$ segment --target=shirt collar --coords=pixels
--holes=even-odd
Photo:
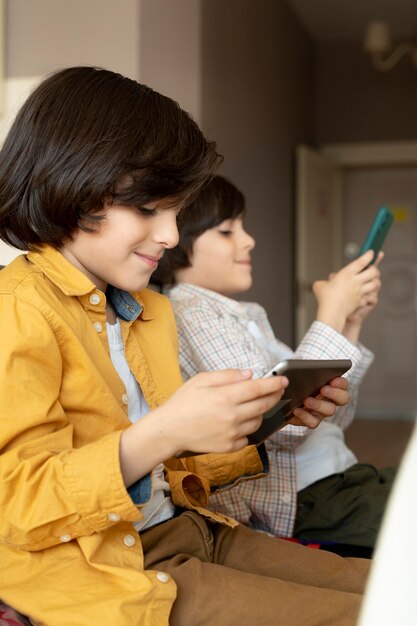
[[[90,279],[67,260],[60,251],[50,246],[45,245],[36,251],[28,251],[27,258],[47,276],[65,295],[78,297],[86,295],[97,290],[96,286]],[[118,316],[125,321],[132,321],[140,315],[143,320],[150,320],[154,318],[150,305],[145,314],[143,300],[139,292],[130,293],[111,286],[110,285],[107,291],[107,296],[111,302]]]
[[[163,291],[174,301],[188,300],[192,298],[203,299],[214,305],[212,306],[220,306],[223,311],[232,315],[249,319],[247,308],[247,303],[241,302],[208,289],[186,283],[180,283],[169,289]]]

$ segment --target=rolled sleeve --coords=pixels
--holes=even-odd
[[[37,454],[19,463],[17,458],[28,454],[28,449],[20,448],[2,456],[3,493],[2,518],[0,525],[2,542],[29,550],[41,550],[61,542],[98,532],[121,520],[134,522],[141,519],[141,514],[124,486],[119,465],[119,443],[120,433],[111,433],[93,444],[84,446],[77,450],[69,450],[56,455]]]

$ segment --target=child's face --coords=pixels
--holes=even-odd
[[[207,230],[195,240],[191,257],[192,266],[182,270],[183,274],[180,279],[193,284],[210,289],[224,295],[232,295],[248,290],[252,284],[252,276],[251,253],[255,245],[255,241],[244,229],[241,217],[234,219],[228,219],[215,227]]]
[[[108,284],[129,291],[135,291],[145,288],[165,249],[174,247],[178,242],[177,218],[180,208],[172,205],[169,199],[148,203],[146,208],[140,209],[118,205],[110,205],[103,210],[105,217],[96,232],[86,232],[79,230],[75,233],[72,240],[63,245],[61,251],[68,260],[90,278],[97,287],[104,292]]]

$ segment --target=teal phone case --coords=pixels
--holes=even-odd
[[[359,253],[359,257],[371,248],[374,252],[374,256],[371,262],[372,263],[376,260],[378,253],[382,246],[394,220],[394,216],[392,212],[384,206],[378,211],[368,232],[364,243]]]

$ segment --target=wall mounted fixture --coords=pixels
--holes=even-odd
[[[396,48],[392,49],[391,35],[389,23],[384,20],[374,20],[369,23],[365,33],[364,48],[366,52],[370,54],[375,68],[380,71],[386,71],[392,69],[404,55],[409,55],[413,64],[417,68],[417,44],[410,41],[401,43]]]

